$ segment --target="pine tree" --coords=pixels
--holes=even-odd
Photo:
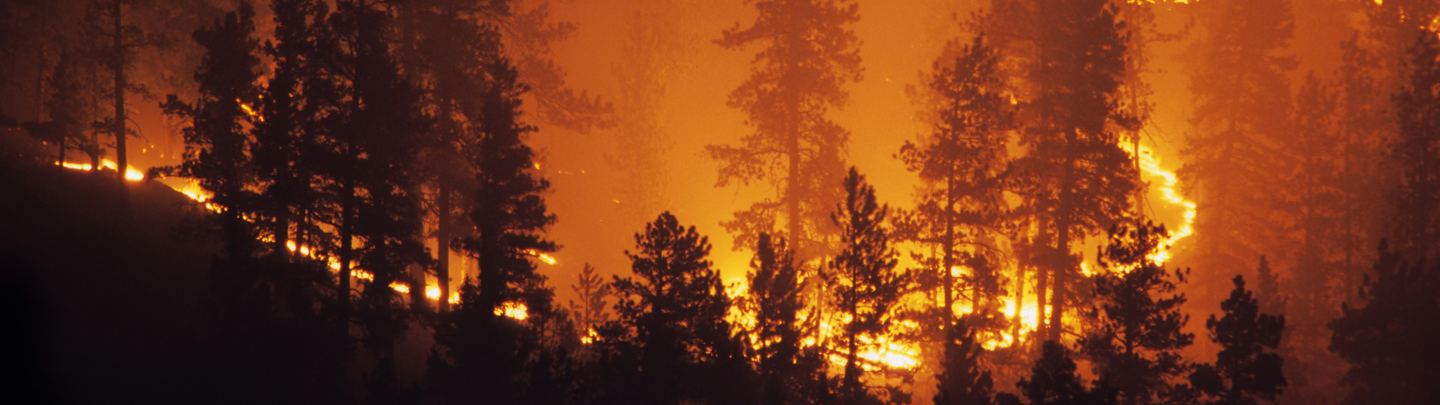
[[[254,196],[250,189],[255,182],[249,149],[249,129],[253,120],[245,110],[260,96],[258,42],[254,37],[253,9],[243,6],[212,26],[194,32],[193,39],[207,50],[194,76],[199,85],[199,99],[187,104],[171,94],[163,106],[168,114],[187,120],[191,124],[183,129],[186,146],[185,161],[174,171],[181,176],[195,179],[201,188],[212,194],[210,201],[220,209],[220,224],[228,261],[237,265],[250,260],[256,236],[249,223],[241,217],[255,211]]]
[[[1373,278],[1368,273],[1358,294],[1365,305],[1359,308],[1342,303],[1342,316],[1330,322],[1329,327],[1333,333],[1329,348],[1351,365],[1343,380],[1352,389],[1343,402],[1347,404],[1377,403],[1400,404],[1428,404],[1440,399],[1440,392],[1433,383],[1440,380],[1440,371],[1435,366],[1440,360],[1440,351],[1434,343],[1434,336],[1440,336],[1440,304],[1435,299],[1435,291],[1440,288],[1440,267],[1424,259],[1406,259],[1400,251],[1392,251],[1383,240],[1373,270]]]
[[[613,288],[620,299],[615,306],[618,319],[606,325],[601,334],[603,345],[622,358],[611,360],[622,363],[609,378],[612,400],[645,404],[665,404],[713,399],[721,392],[744,397],[755,393],[748,384],[749,365],[744,362],[742,345],[732,337],[730,323],[725,319],[730,307],[730,300],[716,270],[708,258],[710,245],[707,238],[698,234],[694,227],[684,228],[673,215],[666,212],[647,225],[644,232],[636,235],[636,251],[626,251],[632,262],[633,277],[614,277]],[[743,370],[728,368],[738,360]]]
[[[1272,207],[1286,188],[1280,175],[1286,172],[1276,152],[1285,149],[1291,103],[1289,73],[1296,68],[1296,59],[1283,53],[1292,38],[1295,24],[1289,0],[1232,0],[1197,4],[1198,23],[1210,34],[1196,43],[1190,78],[1196,105],[1182,152],[1187,162],[1177,173],[1197,197],[1199,208],[1196,225],[1197,246],[1205,267],[1215,274],[1237,274],[1248,269],[1250,259],[1268,252],[1274,262],[1286,259],[1277,255],[1289,251],[1284,220]]]
[[[949,335],[944,347],[943,372],[936,377],[939,382],[934,401],[935,405],[990,405],[993,401],[993,382],[988,371],[982,371],[980,358],[985,352],[976,339],[976,330],[968,325],[963,317],[959,322],[947,328]]]
[[[858,358],[860,339],[889,336],[892,323],[896,318],[900,298],[909,292],[912,284],[909,272],[896,270],[898,259],[896,251],[891,247],[889,231],[884,223],[889,210],[888,205],[880,206],[876,200],[874,188],[852,167],[844,182],[846,197],[831,215],[833,223],[841,230],[840,237],[843,248],[829,263],[827,277],[831,278],[832,305],[838,312],[846,315],[849,319],[842,322],[842,336],[846,361],[842,387],[848,403],[856,403],[866,394],[861,379],[863,371]]]
[[[1176,379],[1190,367],[1178,352],[1193,343],[1193,335],[1182,331],[1189,317],[1182,314],[1179,307],[1187,301],[1183,293],[1175,294],[1176,284],[1184,282],[1187,271],[1176,270],[1173,275],[1155,263],[1151,257],[1168,235],[1163,226],[1147,224],[1136,227],[1118,225],[1111,228],[1108,245],[1100,249],[1100,264],[1105,269],[1094,277],[1096,307],[1088,312],[1091,324],[1086,335],[1080,339],[1081,349],[1093,362],[1103,384],[1115,388],[1125,404],[1145,404],[1161,402],[1178,393],[1174,386]]]
[[[768,233],[761,233],[747,276],[749,293],[741,300],[746,312],[756,314],[750,337],[754,344],[763,386],[762,396],[764,404],[771,405],[802,403],[804,383],[818,370],[805,370],[800,363],[802,330],[800,315],[804,308],[798,268],[795,263],[793,251],[789,250],[783,238],[772,238]]]
[[[757,0],[752,2],[760,14],[752,26],[728,28],[716,43],[728,49],[739,49],[758,43],[767,45],[754,57],[752,75],[731,93],[727,105],[743,111],[756,131],[742,138],[739,145],[707,145],[707,153],[721,163],[717,185],[722,187],[734,183],[745,185],[765,181],[776,185],[781,194],[752,204],[748,210],[736,212],[734,220],[722,223],[736,238],[736,246],[753,246],[760,232],[777,233],[780,218],[784,218],[784,235],[803,263],[826,253],[825,238],[835,232],[824,219],[827,209],[842,198],[831,185],[839,183],[844,169],[844,155],[849,132],[825,116],[830,110],[843,108],[849,98],[844,86],[861,78],[859,40],[848,26],[859,20],[858,6],[850,1],[812,0]]]
[[[1285,317],[1260,313],[1259,304],[1251,292],[1246,290],[1243,277],[1237,275],[1234,280],[1235,288],[1221,306],[1226,315],[1218,320],[1212,315],[1205,323],[1212,340],[1221,346],[1215,365],[1201,365],[1190,377],[1192,384],[1212,399],[1211,404],[1256,404],[1260,399],[1272,403],[1283,391],[1286,381],[1283,371],[1283,360],[1274,350],[1279,346],[1285,325]]]
[[[586,263],[577,278],[577,283],[571,286],[572,291],[581,299],[579,303],[571,301],[569,305],[569,310],[576,318],[577,332],[582,336],[582,340],[592,341],[600,326],[609,320],[609,314],[606,310],[606,300],[612,293],[610,287],[599,274],[595,273],[594,267]]]
[[[154,35],[146,32],[136,25],[126,23],[126,11],[134,0],[96,0],[89,4],[89,13],[97,17],[88,18],[86,29],[93,31],[93,37],[106,39],[106,43],[96,45],[100,60],[106,65],[113,80],[112,92],[114,112],[107,122],[115,143],[117,171],[117,180],[123,187],[128,166],[127,140],[130,136],[128,110],[126,95],[136,90],[128,68],[133,62],[134,54],[138,48],[154,46],[159,39]],[[100,21],[99,15],[105,16],[109,21]]]
[[[1068,301],[1073,298],[1066,286],[1079,276],[1079,261],[1072,245],[1122,217],[1132,206],[1130,199],[1138,185],[1138,173],[1120,146],[1120,129],[1133,129],[1139,123],[1120,108],[1118,92],[1127,67],[1127,47],[1123,24],[1116,20],[1116,9],[1106,0],[995,0],[989,13],[981,16],[978,24],[994,37],[1008,39],[999,45],[1013,62],[1023,67],[1019,73],[1027,97],[1020,106],[1024,122],[1019,143],[1030,151],[1015,161],[1017,174],[1016,187],[1025,200],[1022,210],[1036,217],[1038,225],[1031,243],[1036,245],[1030,259],[1040,268],[1035,286],[1038,296],[1037,317],[1043,318],[1046,307],[1050,307],[1048,323],[1042,319],[1040,330],[1046,339],[1058,340],[1064,327],[1061,321]]]
[[[981,34],[966,46],[953,41],[946,45],[953,57],[942,56],[926,77],[934,119],[931,134],[915,142],[907,141],[897,156],[926,183],[917,192],[919,199],[915,218],[906,218],[916,230],[918,239],[932,243],[940,252],[940,258],[926,258],[929,267],[938,269],[942,298],[941,325],[952,325],[958,291],[952,269],[968,259],[982,262],[998,253],[1003,217],[1007,208],[1002,196],[1007,155],[1006,148],[1012,113],[998,69],[999,57]],[[971,287],[971,307],[983,313],[1001,293],[999,277],[991,266],[977,266],[964,276],[964,285]]]
[[[1031,376],[1018,382],[1017,386],[1031,405],[1110,405],[1117,404],[1116,392],[1103,385],[1098,385],[1089,390],[1085,389],[1084,384],[1076,373],[1076,365],[1071,358],[1070,352],[1063,344],[1052,341],[1045,341],[1042,345],[1042,354],[1033,367]],[[1021,405],[1021,400],[1008,392],[996,396],[996,403],[1002,405]]]

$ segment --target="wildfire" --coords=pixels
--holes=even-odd
[[[523,321],[528,317],[528,309],[526,305],[522,303],[510,302],[503,303],[501,308],[497,308],[493,311],[495,315],[501,315]]]
[[[1174,172],[1162,169],[1159,160],[1151,149],[1142,145],[1139,150],[1140,167],[1149,175],[1163,179],[1163,183],[1158,188],[1164,201],[1184,207],[1183,220],[1182,224],[1178,229],[1174,230],[1168,239],[1164,241],[1158,251],[1147,257],[1157,264],[1162,264],[1171,258],[1169,249],[1178,241],[1192,235],[1194,231],[1193,225],[1196,217],[1196,204],[1184,198],[1177,190],[1178,178]],[[1121,144],[1120,147],[1133,157],[1137,155],[1132,145]]]
[[[531,256],[535,257],[539,260],[547,264],[551,265],[555,265],[557,261],[551,256],[533,249],[525,250],[525,253]]]
[[[93,171],[92,165],[88,163],[81,163],[63,162],[61,165],[66,168],[74,170],[87,171]],[[127,181],[139,181],[144,179],[144,174],[136,170],[131,166],[127,165],[125,177]],[[115,162],[107,159],[102,159],[101,164],[101,168],[105,168],[115,170],[117,165]]]

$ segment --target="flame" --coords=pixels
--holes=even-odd
[[[264,122],[264,117],[259,115],[249,104],[242,102],[238,98],[236,100],[247,115],[260,121],[260,122]]]
[[[127,181],[140,181],[144,179],[144,174],[134,169],[134,167],[127,165],[125,177]],[[62,162],[61,165],[66,168],[74,170],[87,171],[93,170],[92,164],[86,163],[82,163]],[[117,165],[115,162],[108,159],[102,159],[101,164],[101,168],[115,169]]]
[[[1182,239],[1191,236],[1194,232],[1193,224],[1196,217],[1196,204],[1192,201],[1188,200],[1177,192],[1178,178],[1174,172],[1162,169],[1159,160],[1151,149],[1142,145],[1139,150],[1140,168],[1150,175],[1162,178],[1164,183],[1158,186],[1163,201],[1185,207],[1182,225],[1165,240],[1157,251],[1147,256],[1151,260],[1158,265],[1162,264],[1171,258],[1169,248]],[[1132,145],[1120,144],[1121,149],[1132,156],[1136,156],[1136,152]]]
[[[410,286],[407,284],[399,282],[391,282],[388,286],[393,289],[393,290],[402,294],[408,294],[410,291]]]
[[[534,249],[529,249],[525,251],[525,253],[532,256],[545,263],[551,265],[555,265],[557,261],[551,256],[545,253],[538,251]]]
[[[504,302],[501,307],[494,310],[494,315],[502,315],[514,319],[524,321],[528,316],[528,309],[526,305],[522,303],[510,302]]]

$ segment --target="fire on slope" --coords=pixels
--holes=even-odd
[[[211,195],[199,187],[197,183],[190,181],[181,186],[166,185],[186,196],[211,212],[220,212],[220,207],[210,202]],[[316,249],[303,245],[298,245],[292,240],[285,244],[289,251],[314,259],[326,261],[332,272],[338,273],[341,266],[336,258],[322,254]],[[502,308],[497,308],[494,313],[520,320],[526,319],[528,309],[523,303],[505,302]],[[432,301],[438,301],[440,297],[439,282],[432,277],[426,277],[425,296]],[[556,259],[548,254],[535,251],[528,251],[524,253],[541,262],[552,265],[556,264]],[[88,163],[65,162],[60,165],[70,170],[90,171],[94,168]],[[126,179],[134,183],[145,179],[144,174],[131,167],[127,167]],[[398,293],[407,294],[411,291],[411,285],[401,282],[393,282],[388,286]],[[373,280],[375,275],[365,270],[357,268],[352,270],[355,277],[362,280]],[[112,160],[102,160],[101,167],[113,170],[116,165]],[[455,304],[460,302],[460,295],[452,292],[449,298],[450,303]],[[273,239],[267,239],[262,242],[273,242]]]
[[[1167,211],[1178,210],[1183,220],[1158,250],[1147,257],[1160,265],[1171,259],[1170,248],[1180,241],[1194,234],[1193,224],[1196,217],[1196,204],[1183,196],[1178,189],[1178,178],[1174,172],[1164,169],[1159,159],[1151,148],[1141,145],[1137,153],[1131,145],[1121,145],[1122,149],[1138,160],[1140,168],[1151,181],[1151,196]],[[1021,308],[1017,308],[1015,296],[997,297],[1003,314],[1015,327],[1009,330],[983,332],[978,338],[985,349],[992,350],[1010,347],[1023,341],[1027,335],[1037,329],[1036,297],[1032,291],[1023,295]],[[915,344],[883,338],[860,337],[860,350],[857,354],[860,366],[868,370],[895,369],[908,370],[919,365],[919,349]],[[801,343],[809,348],[835,341],[841,337],[844,319],[828,319],[819,325],[819,336],[806,337]],[[755,323],[754,314],[739,311],[732,313],[733,322],[744,327],[753,327]],[[827,360],[835,366],[843,366],[846,360],[843,350],[831,349],[826,352]],[[956,309],[957,315],[973,313],[974,308],[961,303]],[[971,270],[963,266],[956,266],[950,270],[957,278]],[[1081,261],[1081,271],[1086,275],[1093,275],[1094,271],[1088,263]],[[741,286],[728,289],[735,299],[745,294]],[[913,321],[902,321],[900,327],[912,329],[918,327]],[[1018,272],[1012,267],[1007,272],[1012,276]],[[1068,323],[1075,321],[1068,316],[1063,320]]]

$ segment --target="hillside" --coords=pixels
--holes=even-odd
[[[34,144],[22,131],[0,132],[0,250],[0,294],[6,301],[4,318],[20,324],[5,328],[26,345],[9,352],[15,357],[3,363],[30,378],[17,387],[55,403],[187,403],[187,382],[196,376],[196,342],[200,340],[201,302],[207,267],[215,244],[200,236],[201,211],[183,195],[159,183],[131,182],[121,194],[111,172],[97,174],[63,169],[38,162],[34,156],[53,153]]]

